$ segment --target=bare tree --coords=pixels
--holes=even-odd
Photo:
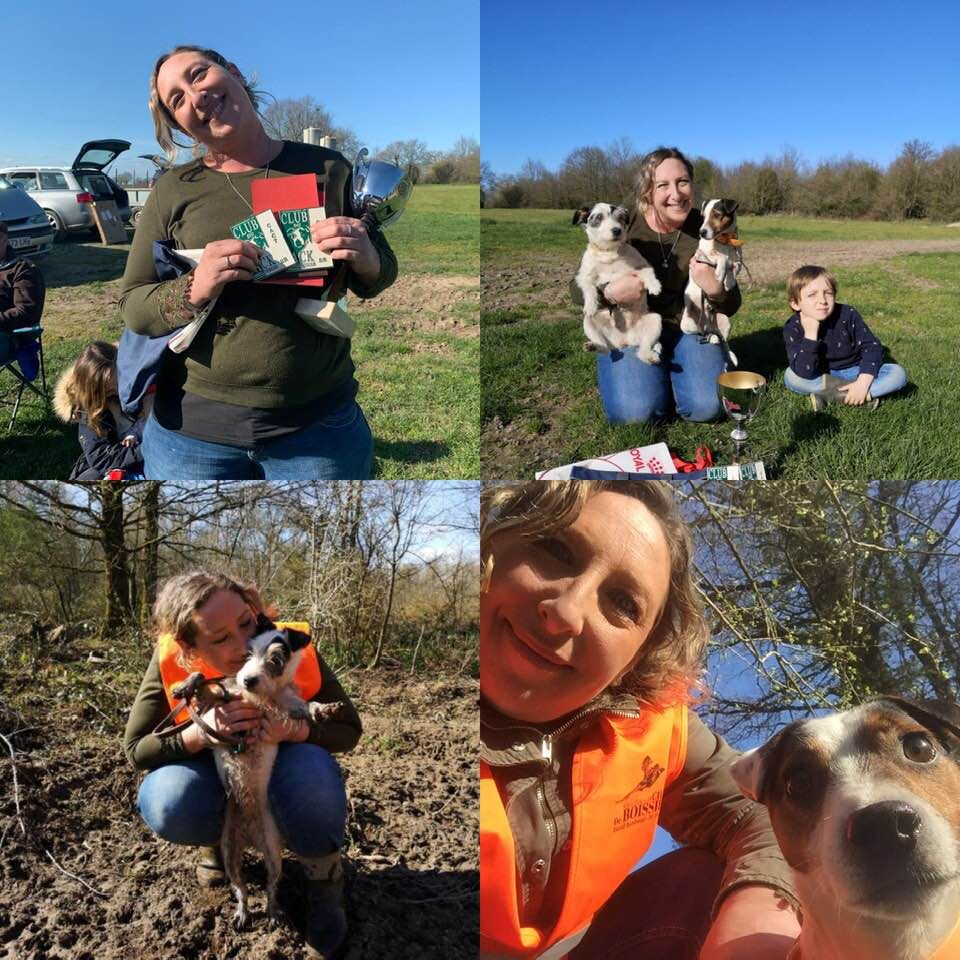
[[[264,110],[262,115],[265,127],[272,137],[298,142],[302,140],[303,130],[310,127],[315,127],[324,131],[324,135],[336,138],[338,150],[350,159],[354,158],[359,149],[359,139],[352,129],[334,124],[332,114],[310,95],[297,98],[287,98],[275,100]]]

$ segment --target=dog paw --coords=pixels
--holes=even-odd
[[[315,723],[321,723],[329,720],[336,716],[344,706],[343,701],[336,701],[331,703],[323,703],[311,702],[308,706],[310,717]]]
[[[249,913],[244,905],[238,905],[233,918],[233,926],[238,931],[244,930],[247,926],[249,919]]]
[[[582,347],[583,351],[593,353],[600,352],[600,347],[596,344],[591,341],[587,340],[583,342]]]
[[[662,290],[662,285],[655,275],[645,283],[648,294],[655,296],[659,295]]]
[[[738,366],[738,360],[736,356],[733,351],[728,348],[728,352],[729,362],[731,366],[736,367]]]
[[[653,348],[646,350],[638,347],[637,354],[640,359],[649,364],[660,364],[662,348],[658,342]]]

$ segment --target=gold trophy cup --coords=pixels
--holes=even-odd
[[[717,379],[718,395],[725,414],[734,421],[735,429],[730,433],[735,445],[733,463],[739,463],[742,449],[747,439],[747,433],[743,426],[757,414],[768,385],[766,379],[761,375],[746,371],[735,371],[721,374]]]

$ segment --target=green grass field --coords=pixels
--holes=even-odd
[[[959,328],[960,253],[913,253],[869,261],[870,241],[960,240],[960,231],[942,225],[823,221],[784,217],[741,218],[741,233],[755,258],[774,254],[783,241],[825,242],[822,262],[830,268],[831,242],[843,241],[845,248],[862,242],[865,261],[834,269],[840,284],[839,300],[855,305],[887,348],[888,358],[905,366],[910,382],[904,394],[882,401],[877,411],[832,406],[815,416],[806,399],[786,391],[782,381],[786,360],[781,331],[790,311],[784,301],[784,279],[758,285],[744,293],[744,303],[735,318],[731,343],[743,369],[759,372],[771,383],[764,407],[749,429],[748,459],[764,460],[770,477],[935,478],[960,475],[960,380],[955,359]],[[606,422],[596,387],[595,359],[582,351],[581,313],[568,300],[567,284],[579,260],[584,240],[563,211],[483,210],[481,248],[485,308],[482,312],[483,477],[528,477],[541,469],[661,440],[682,457],[691,460],[698,445],[710,446],[716,463],[730,462],[729,423],[695,424],[680,422],[614,426]],[[513,302],[503,303],[503,290],[515,282]]]
[[[479,476],[479,340],[475,333],[479,310],[478,187],[474,185],[416,186],[404,217],[386,230],[401,267],[396,285],[365,307],[350,299],[359,326],[352,345],[362,403],[375,437],[374,476],[386,478],[466,478]],[[129,246],[104,247],[85,236],[58,244],[50,256],[38,264],[49,286],[43,320],[47,376],[50,386],[90,340],[119,338],[122,327],[116,302]],[[12,432],[5,433],[10,414],[12,376],[0,385],[0,479],[65,479],[79,452],[76,427],[61,424],[37,397],[27,392]]]

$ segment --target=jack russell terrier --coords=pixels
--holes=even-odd
[[[841,713],[792,723],[762,746],[742,755],[731,767],[742,793],[766,805],[779,845],[792,869],[803,914],[801,933],[787,960],[958,960],[960,953],[960,706],[942,701],[918,704],[891,695],[878,698]]]
[[[662,327],[662,316],[647,310],[647,294],[658,295],[661,291],[661,285],[652,267],[626,239],[631,214],[626,207],[597,202],[592,208],[582,207],[574,213],[572,223],[583,226],[587,234],[588,244],[575,279],[583,294],[583,326],[586,339],[585,349],[603,353],[635,347],[638,358],[650,364],[659,363],[661,351],[659,340]],[[614,305],[602,300],[598,289],[628,274],[637,274],[647,289],[639,301]]]
[[[703,220],[696,260],[714,267],[717,280],[722,282],[725,292],[734,289],[742,263],[737,250],[742,244],[738,237],[736,217],[737,200],[718,198],[705,201],[701,208]],[[729,317],[715,310],[698,284],[691,277],[684,292],[684,309],[680,324],[682,332],[706,336],[711,344],[728,340],[731,325]],[[727,343],[726,350],[732,365],[737,366],[737,359]]]

